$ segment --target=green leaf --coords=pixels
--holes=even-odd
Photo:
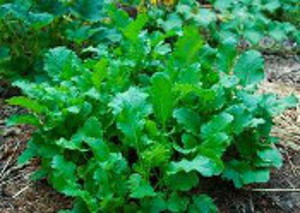
[[[173,54],[176,60],[183,65],[189,64],[193,62],[197,57],[199,55],[199,51],[203,45],[203,40],[200,35],[199,30],[198,28],[194,27],[185,27],[183,36],[179,38],[175,45],[175,49]]]
[[[161,166],[169,162],[170,156],[171,156],[171,152],[170,148],[165,145],[157,143],[155,143],[141,153],[141,157],[143,161],[143,165],[144,164],[152,168]]]
[[[94,71],[92,75],[92,81],[94,86],[99,90],[100,90],[102,81],[107,77],[108,73],[108,60],[104,58],[102,58],[94,67]]]
[[[216,60],[218,71],[224,72],[226,73],[230,73],[232,69],[235,59],[237,55],[237,49],[236,44],[237,42],[233,39],[227,39],[221,43],[218,48],[217,60]]]
[[[65,47],[55,47],[57,48],[50,49],[45,55],[44,63],[44,68],[47,73],[52,79],[56,81],[60,79],[62,80],[69,79],[75,75],[82,67],[81,61],[80,60],[74,52],[70,50]]]
[[[233,160],[229,162],[228,162],[222,175],[222,178],[229,180],[232,180],[235,186],[235,187],[240,188],[244,185],[252,183],[263,183],[268,181],[269,179],[269,170],[267,169],[253,169],[247,162],[241,161]]]
[[[199,115],[200,114],[198,114],[192,110],[187,108],[179,108],[175,110],[174,109],[173,116],[177,121],[179,123],[188,131],[192,132],[192,133],[196,134],[199,132],[199,128],[201,124],[201,119]]]
[[[172,83],[168,75],[164,73],[157,73],[152,77],[151,82],[152,82],[151,93],[151,98],[154,108],[154,110],[155,114],[162,124],[165,126],[167,121],[172,115],[172,113],[174,105],[174,95],[172,89]]]
[[[109,8],[108,12],[111,19],[112,19],[114,26],[122,30],[123,29],[127,27],[125,26],[128,26],[130,22],[130,18],[128,14],[128,13],[125,12],[125,10],[119,9],[112,5]]]
[[[91,26],[76,26],[76,28],[74,29],[68,28],[65,33],[68,40],[73,41],[74,41],[78,44],[83,44],[81,43],[89,39],[92,35],[96,33],[97,31],[96,29],[92,29]]]
[[[131,86],[126,92],[117,94],[112,100],[109,105],[112,109],[113,114],[117,117],[117,126],[124,134],[128,139],[128,143],[138,146],[137,142],[141,132],[144,127],[145,123],[145,117],[149,115],[152,111],[152,107],[147,101],[148,95],[137,88]]]
[[[0,62],[5,60],[9,59],[10,53],[10,49],[8,47],[4,46],[0,46]]]
[[[129,178],[128,182],[130,191],[130,197],[132,198],[136,198],[138,199],[146,197],[152,197],[156,195],[153,188],[152,187],[147,181],[143,180],[141,176],[138,174],[132,174]]]
[[[142,14],[144,13],[140,14],[139,14],[135,20],[131,22],[130,23],[127,27],[123,29],[124,36],[129,39],[133,41],[137,40],[138,36],[143,28],[146,24],[148,22],[148,18],[147,14]]]
[[[252,115],[247,109],[244,105],[240,104],[238,105],[233,105],[226,110],[229,113],[234,117],[231,128],[232,128],[232,132],[236,134],[237,135],[241,133],[244,129],[250,125],[253,117],[252,116]]]
[[[80,136],[81,136],[82,139],[89,138],[95,138],[97,139],[102,138],[102,134],[103,134],[101,123],[99,121],[96,117],[91,117],[87,119],[82,128],[79,129],[75,136],[76,138]]]
[[[298,98],[297,97],[293,95],[283,98],[280,99],[275,96],[277,95],[267,94],[269,95],[264,95],[262,100],[260,104],[261,105],[265,108],[270,115],[275,116],[281,113],[285,110],[289,108],[293,108],[297,106],[298,102]]]
[[[261,160],[257,163],[255,165],[263,167],[269,167],[273,166],[277,168],[279,168],[281,167],[283,162],[282,161],[282,157],[278,149],[269,147],[261,150],[257,151],[257,154],[260,159]]]
[[[218,210],[213,201],[210,197],[204,194],[200,195],[194,195],[193,198],[193,203],[190,207],[189,209],[189,213],[217,213],[218,211]]]
[[[46,110],[45,106],[41,105],[38,101],[30,99],[26,97],[20,96],[16,96],[7,100],[7,103],[11,105],[15,105],[23,107],[28,109],[36,113],[42,113]]]
[[[176,193],[172,193],[170,197],[167,202],[168,210],[171,212],[185,212],[188,206],[189,201],[187,197],[180,196],[180,195]]]
[[[218,10],[222,11],[226,10],[231,6],[232,0],[216,0],[213,5],[216,10]]]
[[[207,28],[210,24],[216,23],[214,22],[217,20],[217,16],[215,12],[210,9],[204,9],[200,8],[198,13],[197,14],[193,16],[193,18],[198,26]]]
[[[183,23],[183,22],[181,18],[178,14],[174,13],[168,15],[165,21],[162,20],[158,20],[158,22],[161,26],[165,32],[175,31],[176,32],[181,31]]]
[[[106,143],[100,139],[95,139],[89,138],[91,139],[87,139],[86,142],[91,148],[95,157],[98,161],[106,161],[109,157],[109,149]]]
[[[215,133],[211,135],[199,146],[198,147],[199,150],[205,152],[210,152],[214,153],[215,156],[220,157],[221,157],[224,152],[225,152],[227,147],[229,146],[230,138],[227,134],[218,132],[220,133]]]
[[[205,124],[201,127],[201,135],[203,138],[207,138],[211,135],[220,132],[225,131],[234,119],[235,118],[231,115],[227,113],[224,112],[220,114],[213,116],[212,120]]]
[[[165,197],[163,193],[157,193],[157,195],[151,199],[145,199],[141,200],[142,204],[142,208],[142,212],[156,213],[160,213],[165,211],[166,209],[167,211],[167,202],[166,202],[164,197]],[[137,208],[134,212],[141,210],[140,208]],[[131,210],[127,212],[129,213],[132,212]]]
[[[85,19],[89,21],[95,22],[100,20],[103,16],[103,13],[104,1],[94,0],[76,0],[74,5],[72,9],[73,9],[72,12],[76,15]]]
[[[262,7],[272,13],[273,12],[274,12],[281,7],[281,4],[279,0],[274,0],[270,1],[266,1],[268,2]]]
[[[32,125],[38,127],[40,127],[41,124],[39,119],[35,116],[30,114],[23,114],[19,115],[14,115],[8,118],[6,122],[6,123],[8,126],[12,126],[22,124],[27,124]]]
[[[17,161],[18,165],[22,165],[26,163],[30,160],[37,155],[36,148],[34,144],[33,144],[31,140],[30,140],[27,145],[27,147],[25,151],[19,156]]]
[[[171,162],[169,165],[168,170],[168,174],[175,174],[179,172],[186,172],[188,173],[192,171],[196,171],[200,173],[202,175],[206,177],[211,177],[209,176],[217,175],[221,173],[223,169],[223,165],[222,161],[216,158],[210,158],[205,156],[199,155],[192,160],[188,160],[184,159],[178,162]]]
[[[53,173],[51,175],[50,179],[55,189],[69,196],[78,196],[80,193],[79,186],[77,183],[76,169],[76,165],[75,164],[71,162],[66,160],[63,156],[59,155],[55,155],[57,156],[54,156],[51,162],[51,168],[53,169]]]
[[[199,179],[196,173],[194,172],[184,173],[186,172],[181,172],[173,174],[172,174],[167,177],[166,180],[166,184],[171,188],[174,190],[184,191],[188,191],[195,187],[199,184]]]
[[[233,70],[235,75],[239,77],[241,85],[246,86],[250,84],[255,84],[260,82],[264,77],[264,70],[263,72],[264,66],[264,60],[261,54],[257,51],[253,50],[250,50],[242,54],[236,63]]]
[[[61,147],[65,149],[74,150],[84,151],[84,149],[82,147],[82,143],[81,141],[71,140],[67,140],[64,138],[60,138],[60,139],[55,141],[56,144]]]
[[[34,13],[30,12],[27,18],[27,20],[32,28],[34,28],[34,30],[39,30],[39,29],[48,25],[52,23],[54,19],[54,16],[48,13]]]

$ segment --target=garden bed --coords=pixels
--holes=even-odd
[[[274,120],[276,124],[273,129],[272,134],[280,138],[279,148],[284,160],[284,164],[280,170],[273,170],[270,181],[266,184],[253,185],[240,190],[234,188],[231,183],[222,181],[218,178],[208,180],[207,192],[214,198],[217,205],[221,213],[234,212],[263,212],[267,213],[282,212],[300,212],[300,139],[300,108],[288,110]],[[12,107],[5,104],[5,100],[1,98],[0,115],[1,146],[0,151],[0,211],[10,213],[44,212],[48,213],[71,207],[72,200],[61,195],[53,190],[45,181],[41,181],[33,183],[29,178],[31,172],[38,168],[39,164],[38,160],[33,161],[21,167],[16,166],[16,159],[24,149],[33,130],[30,126],[23,125],[15,127],[6,127],[4,123],[5,119],[11,115],[22,113],[25,111],[17,107]],[[293,93],[300,97],[300,82],[296,79],[300,79],[300,64],[296,57],[292,56],[284,58],[277,56],[266,56],[266,69],[267,77],[266,81],[261,84],[260,91],[266,93],[271,92],[283,97]],[[5,94],[10,94],[7,90]]]

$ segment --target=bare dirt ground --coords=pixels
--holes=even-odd
[[[274,119],[275,125],[271,134],[280,138],[280,142],[278,146],[284,159],[284,166],[279,170],[272,171],[271,181],[266,184],[262,184],[245,188],[240,190],[235,189],[231,183],[222,181],[217,178],[213,183],[209,194],[213,197],[221,213],[246,213],[250,212],[261,213],[300,213],[300,107],[288,110],[280,116]],[[45,181],[41,181],[33,183],[29,177],[31,172],[38,168],[38,160],[34,161],[22,167],[17,166],[16,159],[24,149],[33,129],[27,126],[9,127],[5,127],[5,119],[10,115],[24,112],[18,108],[9,106],[4,103],[4,99],[0,99],[0,213],[54,213],[61,209],[70,208],[72,201],[54,191]],[[259,91],[267,93],[271,92],[283,97],[295,93],[300,99],[300,59],[295,56],[284,57],[271,55],[266,57],[266,79],[262,84]],[[253,191],[254,188],[260,188],[256,191]]]
[[[16,127],[5,127],[5,119],[13,114],[24,113],[24,110],[20,110],[19,108],[5,105],[3,99],[0,99],[0,213],[52,213],[57,212],[61,209],[70,208],[71,204],[71,200],[64,197],[53,190],[45,181],[33,182],[30,179],[30,174],[37,169],[39,164],[38,159],[24,166],[17,166],[17,158],[25,148],[28,141],[33,130],[30,126],[23,125]]]

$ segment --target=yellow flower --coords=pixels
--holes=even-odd
[[[165,5],[173,5],[175,2],[175,0],[163,0]]]
[[[159,0],[150,0],[151,4],[157,5]]]

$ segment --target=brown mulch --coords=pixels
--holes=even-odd
[[[284,159],[284,164],[281,169],[272,171],[271,179],[268,183],[255,186],[250,186],[254,188],[272,189],[275,191],[269,192],[265,190],[253,191],[248,187],[239,190],[234,188],[230,182],[221,181],[218,177],[213,183],[212,189],[209,194],[213,197],[221,213],[246,213],[251,212],[260,213],[296,213],[300,212],[300,192],[291,192],[295,189],[300,189],[300,107],[288,110],[278,117],[274,119],[275,125],[271,133],[281,139],[278,147]],[[3,99],[0,99],[0,212],[9,213],[54,213],[61,209],[70,208],[73,201],[56,192],[44,181],[32,182],[29,177],[32,172],[38,168],[38,162],[34,161],[22,167],[18,167],[16,163],[16,159],[24,149],[33,129],[25,125],[16,127],[5,127],[4,120],[10,115],[25,112],[18,108],[5,105]],[[291,56],[284,58],[277,56],[266,56],[267,63],[266,68],[267,77],[260,87],[260,92],[268,93],[270,92],[278,94],[281,98],[293,93],[300,98],[300,72],[299,70],[300,64],[298,60],[295,56]],[[280,189],[291,189],[287,192],[281,192]],[[5,94],[10,94],[7,90]]]

